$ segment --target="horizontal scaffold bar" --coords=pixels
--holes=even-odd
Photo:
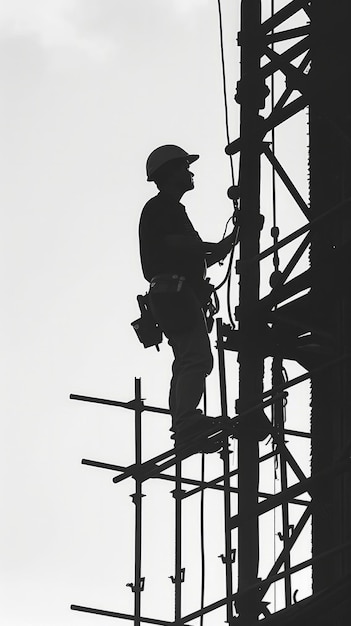
[[[82,395],[74,394],[70,394],[70,399],[99,404],[114,406],[131,410],[139,410],[156,413],[165,414],[169,415],[170,413],[169,409],[158,407],[146,405],[143,401],[139,402],[138,400],[134,399],[130,401],[126,402],[100,398]]]
[[[140,480],[146,480],[157,476],[163,471],[175,464],[178,460],[183,460],[196,453],[198,444],[203,444],[204,435],[200,435],[193,439],[190,443],[176,448],[172,448],[138,465],[134,463],[127,467],[123,473],[113,478],[113,483],[118,483],[130,477],[136,477]],[[208,436],[214,435],[222,431],[228,436],[237,436],[236,431],[240,424],[240,419],[244,416],[254,412],[258,409],[270,406],[279,398],[283,397],[285,394],[277,394],[272,398],[250,408],[242,412],[233,418],[229,418],[224,429],[221,424],[217,426],[214,424],[213,429],[208,431]],[[271,425],[267,418],[267,437],[269,433],[274,436],[275,432],[275,428]]]
[[[220,491],[224,491],[225,488],[223,484],[224,476],[220,476],[210,481],[202,481],[197,479],[184,477],[181,478],[182,484],[186,485],[193,486],[195,490],[185,491],[182,495],[183,499],[200,492],[204,489],[211,489]],[[125,466],[121,466],[114,464],[86,459],[82,459],[82,464],[85,465],[107,470],[123,472],[126,468]],[[171,474],[166,474],[162,473],[155,477],[159,479],[171,482],[176,482],[176,476]],[[306,506],[310,503],[308,500],[295,498],[291,500],[291,503]],[[265,455],[258,460],[261,462],[265,461],[270,458],[276,456],[276,452],[274,451]],[[263,498],[270,498],[274,494],[260,491],[258,493],[258,497]],[[238,493],[238,487],[231,486],[228,490],[232,493]],[[238,473],[238,470],[233,470],[229,473],[229,477],[232,477]]]
[[[135,617],[134,615],[100,609],[89,607],[77,605],[71,605],[71,610],[83,612],[105,616],[134,621]],[[157,626],[171,626],[174,622],[163,620],[158,619],[154,618],[140,617],[140,621],[146,623],[150,624],[154,624]]]

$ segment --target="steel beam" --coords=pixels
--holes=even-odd
[[[259,113],[265,101],[265,86],[261,76],[260,64],[261,54],[261,0],[241,3],[241,30],[239,40],[241,48],[241,78],[238,85],[237,101],[240,105],[240,136],[241,144],[239,182],[240,190],[240,211],[239,215],[240,235],[240,260],[244,261],[256,257],[260,250],[259,245],[261,225],[260,214],[260,191],[261,119]],[[243,411],[253,404],[260,402],[263,390],[263,355],[257,353],[255,340],[258,330],[257,325],[247,313],[251,309],[256,309],[259,299],[260,269],[257,261],[251,265],[249,270],[242,264],[239,285],[239,305],[240,309],[239,328],[243,335],[252,339],[238,352],[239,372],[239,396],[237,412]],[[248,591],[257,581],[259,555],[259,534],[257,517],[251,517],[246,524],[238,526],[238,590],[239,596],[236,600],[236,608],[239,615],[239,623],[256,622],[261,611],[259,597],[256,591]],[[238,511],[240,516],[244,516],[257,505],[258,498],[259,462],[258,441],[254,438],[248,437],[238,441],[238,488]]]

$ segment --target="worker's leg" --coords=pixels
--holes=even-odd
[[[168,337],[174,353],[173,374],[171,382],[169,401],[173,422],[173,428],[179,430],[186,426],[187,417],[192,417],[198,412],[197,408],[204,392],[205,378],[211,372],[213,365],[213,360],[209,338],[204,318],[201,311],[197,324],[190,330],[179,332],[170,333]]]

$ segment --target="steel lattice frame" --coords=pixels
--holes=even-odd
[[[327,99],[329,109],[318,104],[324,97],[322,76],[326,53],[322,43],[331,16],[338,10],[339,39],[346,41],[346,33],[341,29],[348,12],[346,0],[340,0],[337,8],[319,0],[294,0],[286,3],[266,20],[262,20],[262,0],[241,0],[241,75],[236,98],[240,106],[240,137],[225,148],[228,154],[240,154],[239,184],[240,206],[237,219],[240,228],[239,299],[236,315],[239,325],[237,331],[217,323],[217,341],[223,416],[228,414],[224,354],[237,351],[239,364],[239,397],[234,422],[238,435],[237,468],[230,471],[228,444],[222,449],[223,474],[210,483],[181,478],[181,459],[170,450],[147,462],[142,462],[141,420],[143,411],[168,412],[162,409],[145,405],[141,398],[140,381],[135,382],[135,398],[129,403],[77,396],[71,398],[123,407],[135,411],[135,463],[128,467],[84,460],[85,464],[117,471],[115,484],[131,476],[135,479],[135,579],[131,586],[135,598],[133,615],[74,605],[75,610],[153,624],[185,624],[226,605],[226,622],[246,626],[256,623],[302,625],[314,619],[326,626],[346,626],[351,569],[350,565],[351,523],[349,486],[351,428],[347,420],[347,389],[350,371],[351,334],[348,328],[349,298],[339,280],[321,314],[325,276],[330,282],[350,256],[346,232],[351,230],[345,212],[350,206],[351,182],[344,182],[342,194],[334,192],[339,183],[336,174],[324,196],[320,192],[321,181],[326,177],[326,163],[318,159],[325,134],[325,116],[331,117],[327,138],[334,160],[342,152],[341,163],[345,173],[351,165],[349,150],[351,124],[347,105],[335,131],[335,117],[329,115],[335,103],[335,92],[349,103],[350,78]],[[223,491],[226,583],[225,597],[189,615],[182,615],[181,592],[183,573],[181,558],[182,520],[182,501],[205,488]],[[141,595],[144,583],[141,572],[142,483],[151,477],[175,482],[176,550],[174,583],[175,601],[174,623],[145,616],[141,614]],[[311,204],[305,199],[275,153],[271,133],[308,109],[311,130]],[[302,225],[281,239],[277,227],[272,232],[274,244],[262,250],[261,182],[263,161],[270,165],[302,217]],[[307,439],[311,433],[286,428],[284,420],[287,392],[307,380],[312,381],[312,475],[306,475],[286,441],[287,437]],[[281,549],[263,580],[258,578],[263,539],[259,524],[262,515],[275,510],[281,521]],[[273,451],[265,454],[250,426],[262,415],[262,409],[271,410]],[[268,494],[260,489],[260,469],[267,458],[279,459],[280,491]],[[309,567],[313,570],[313,594],[308,598],[296,602],[292,580],[295,573]],[[292,550],[312,516],[312,555],[292,564]],[[283,606],[276,613],[266,601],[273,583],[279,580],[284,582]],[[261,296],[261,264],[270,256],[273,260],[274,270],[268,292]],[[266,103],[274,75],[286,81],[268,114]],[[288,381],[284,375],[284,363],[287,359],[298,362],[305,372]],[[282,271],[277,264],[277,252],[295,241],[295,248]],[[272,364],[272,388],[264,389],[264,367],[268,358]],[[233,549],[238,553],[238,589],[233,588]],[[298,274],[295,268],[309,249],[311,265]],[[330,494],[335,507],[333,520],[326,512],[325,500]],[[336,416],[331,436],[326,427],[331,410]],[[335,63],[345,56],[345,46],[336,47]],[[176,465],[175,475],[164,474],[165,469]],[[233,545],[233,529],[238,531],[237,545]],[[231,496],[237,495],[237,511],[233,507]],[[341,67],[349,69],[349,60]],[[237,188],[228,192],[237,195]]]
[[[350,183],[346,173],[350,171],[350,44],[345,29],[350,9],[344,0],[336,4],[298,0],[288,3],[265,22],[261,22],[261,1],[242,2],[242,19],[241,48],[242,78],[239,85],[238,100],[241,105],[241,138],[226,148],[230,155],[240,150],[241,237],[239,330],[232,342],[239,347],[240,381],[239,411],[243,410],[262,394],[264,355],[273,355],[273,387],[281,388],[281,365],[284,358],[294,358],[305,367],[312,380],[313,481],[317,481],[310,491],[313,501],[289,535],[288,506],[283,507],[285,555],[290,551],[293,538],[307,516],[313,512],[313,557],[317,560],[313,570],[314,591],[318,593],[339,585],[345,595],[345,583],[350,575],[349,543],[350,539],[350,497],[348,472],[343,473],[337,487],[334,483],[344,459],[343,469],[349,469],[350,426],[347,416],[350,344],[348,325],[350,308],[347,288],[338,277],[349,261],[350,225],[345,213],[350,207]],[[260,155],[267,157],[308,223],[264,252],[260,251]],[[311,207],[303,198],[265,140],[268,134],[308,106],[311,131],[310,161],[311,175]],[[257,603],[263,596],[258,592],[247,593],[257,582],[259,536],[257,525],[239,527],[239,583],[245,602],[236,602],[243,624],[257,621]],[[255,442],[239,441],[239,475],[242,479],[239,494],[239,515],[248,516],[255,504],[258,481],[258,450]],[[298,235],[305,235],[282,272],[275,271],[272,276],[272,289],[266,297],[260,298],[260,261],[294,239]],[[264,108],[266,77],[279,72],[286,76],[286,86],[267,117],[260,117],[260,110]],[[333,596],[328,601],[335,614],[325,617],[325,608],[317,614],[322,623],[346,623],[342,612],[337,616],[338,600]],[[289,281],[291,272],[311,244],[311,267]],[[297,43],[291,42],[280,54],[270,48],[269,43],[282,41],[286,38],[299,38]],[[303,15],[312,22],[284,29],[285,20]],[[291,583],[286,579],[286,607],[291,603]],[[328,493],[335,506],[326,514],[325,501]],[[288,492],[285,471],[282,477],[283,494]],[[321,156],[329,148],[329,163]],[[274,404],[280,421],[282,408]],[[326,71],[336,70],[336,78]],[[293,296],[293,302],[282,304]],[[345,180],[340,185],[341,171]],[[270,61],[263,65],[262,57]],[[308,69],[312,58],[312,73]]]

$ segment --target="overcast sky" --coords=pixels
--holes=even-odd
[[[125,465],[133,461],[132,413],[70,401],[70,392],[128,401],[134,396],[134,376],[141,376],[143,393],[148,403],[166,407],[171,363],[170,351],[165,343],[160,354],[139,345],[129,323],[139,315],[135,297],[147,289],[139,265],[137,229],[141,208],[154,193],[154,184],[145,182],[145,157],[159,144],[175,143],[202,156],[194,166],[196,190],[184,198],[190,217],[204,239],[218,241],[233,208],[225,193],[231,184],[225,130],[216,0],[0,0],[1,160],[1,267],[3,300],[2,347],[1,488],[3,512],[0,523],[0,617],[5,626],[65,626],[99,624],[109,619],[69,612],[70,603],[84,604],[112,610],[132,612],[132,593],[124,586],[133,580],[132,538],[133,508],[129,498],[134,484],[113,486],[110,472],[80,466],[81,457]],[[173,574],[169,490],[153,483],[147,487],[150,498],[145,519],[149,540],[164,542],[157,566],[165,603],[154,606],[160,590],[152,579],[155,554],[145,555],[144,575],[150,574],[149,595],[145,590],[145,614],[172,619],[172,587],[167,577]],[[237,43],[239,1],[222,0],[232,140],[238,135],[239,111],[233,97],[240,70]],[[145,455],[169,446],[168,417],[145,416]],[[291,127],[286,158],[305,190],[306,159]],[[223,574],[211,567],[213,582],[207,601],[219,598]],[[199,600],[189,582],[187,606],[197,608]],[[210,407],[218,411],[217,381],[213,381]],[[155,523],[154,512],[163,502],[165,511]],[[214,556],[224,548],[212,540]],[[185,541],[196,544],[198,532]],[[286,147],[286,136],[282,130],[280,143]],[[262,202],[269,209],[268,190]],[[292,225],[283,220],[282,233]],[[199,471],[196,460],[189,470]],[[213,459],[213,473],[220,470]],[[216,281],[224,273],[215,271]]]

